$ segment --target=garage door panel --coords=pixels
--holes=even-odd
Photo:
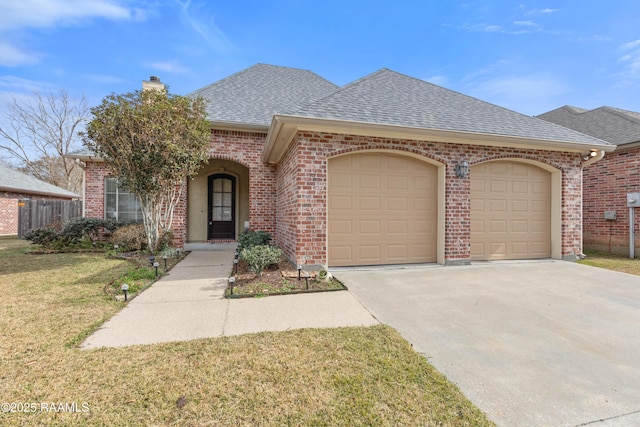
[[[551,256],[550,205],[551,174],[537,166],[511,161],[495,161],[471,167],[471,182],[471,260],[545,258]]]
[[[334,196],[329,198],[329,209],[336,211],[341,210],[349,212],[352,210],[352,198],[345,196]]]
[[[490,201],[490,211],[493,212],[505,212],[507,209],[507,201],[505,200],[501,200],[493,199],[491,200]]]
[[[390,197],[386,198],[386,209],[389,210],[402,211],[406,211],[409,205],[409,196],[405,197]]]
[[[358,198],[358,206],[361,212],[373,211],[376,215],[380,209],[380,196],[362,196]]]
[[[386,153],[356,153],[329,159],[328,212],[329,231],[328,240],[329,266],[429,262],[436,261],[437,167],[411,157]],[[339,176],[342,184],[351,182],[351,186],[334,186],[334,175]],[[349,252],[344,250],[345,245],[351,247]],[[347,223],[352,227],[347,234]],[[349,204],[356,209],[346,209]],[[343,177],[348,174],[349,179]]]
[[[374,190],[379,191],[381,187],[380,177],[375,175],[369,174],[364,174],[357,177],[358,187],[361,190],[366,191],[370,191]]]
[[[353,231],[352,226],[352,220],[338,220],[334,219],[329,222],[329,232],[334,235],[351,235]]]
[[[359,220],[357,231],[361,234],[379,234],[381,231],[381,220]]]

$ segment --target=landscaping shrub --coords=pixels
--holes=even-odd
[[[93,242],[99,239],[102,233],[109,235],[122,225],[119,221],[111,219],[93,218],[78,217],[70,220],[63,226],[59,234],[73,241],[79,241],[86,238],[90,239]]]
[[[51,227],[43,227],[41,228],[33,229],[25,234],[24,239],[33,243],[34,244],[40,245],[47,249],[50,249],[54,243],[59,237],[58,232],[55,228]]]
[[[256,245],[251,247],[243,249],[240,253],[240,259],[247,263],[249,270],[259,276],[261,275],[263,269],[270,265],[278,262],[282,256],[282,251],[278,248],[267,245]]]
[[[121,227],[115,230],[110,239],[110,243],[119,245],[119,250],[124,251],[141,251],[147,246],[147,238],[143,224],[130,224]]]
[[[272,238],[268,232],[262,231],[247,230],[242,233],[238,236],[238,253],[245,249],[255,246],[262,245],[268,245]]]

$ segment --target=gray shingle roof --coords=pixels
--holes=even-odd
[[[515,112],[387,69],[382,69],[374,73],[354,82],[327,96],[298,109],[293,115],[300,116],[402,126],[419,128],[468,132],[557,141],[605,145],[605,142],[554,124]]]
[[[622,145],[640,141],[640,113],[605,106],[591,110],[580,109],[572,106],[564,106],[537,116],[539,118],[609,142],[618,145]]]
[[[71,198],[79,198],[80,196],[74,193],[51,184],[14,170],[6,166],[0,164],[0,190],[21,193]]]
[[[310,71],[271,65],[257,64],[253,66],[191,93],[187,96],[200,96],[208,101],[207,113],[210,121],[219,122],[255,125],[268,127],[274,114],[278,113],[285,114],[293,112],[309,102],[324,96],[337,90],[337,86]]]

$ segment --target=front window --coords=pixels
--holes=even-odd
[[[107,219],[116,219],[126,223],[131,223],[142,222],[143,219],[139,200],[136,196],[118,187],[118,182],[116,178],[106,178],[105,189],[105,215]]]

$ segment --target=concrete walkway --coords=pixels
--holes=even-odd
[[[84,342],[81,348],[117,347],[236,335],[266,331],[282,331],[292,329],[355,326],[368,326],[378,324],[377,320],[347,291],[279,296],[262,298],[228,299],[223,298],[233,259],[233,250],[218,251],[194,251],[172,269],[169,273],[128,303],[125,307]]]

